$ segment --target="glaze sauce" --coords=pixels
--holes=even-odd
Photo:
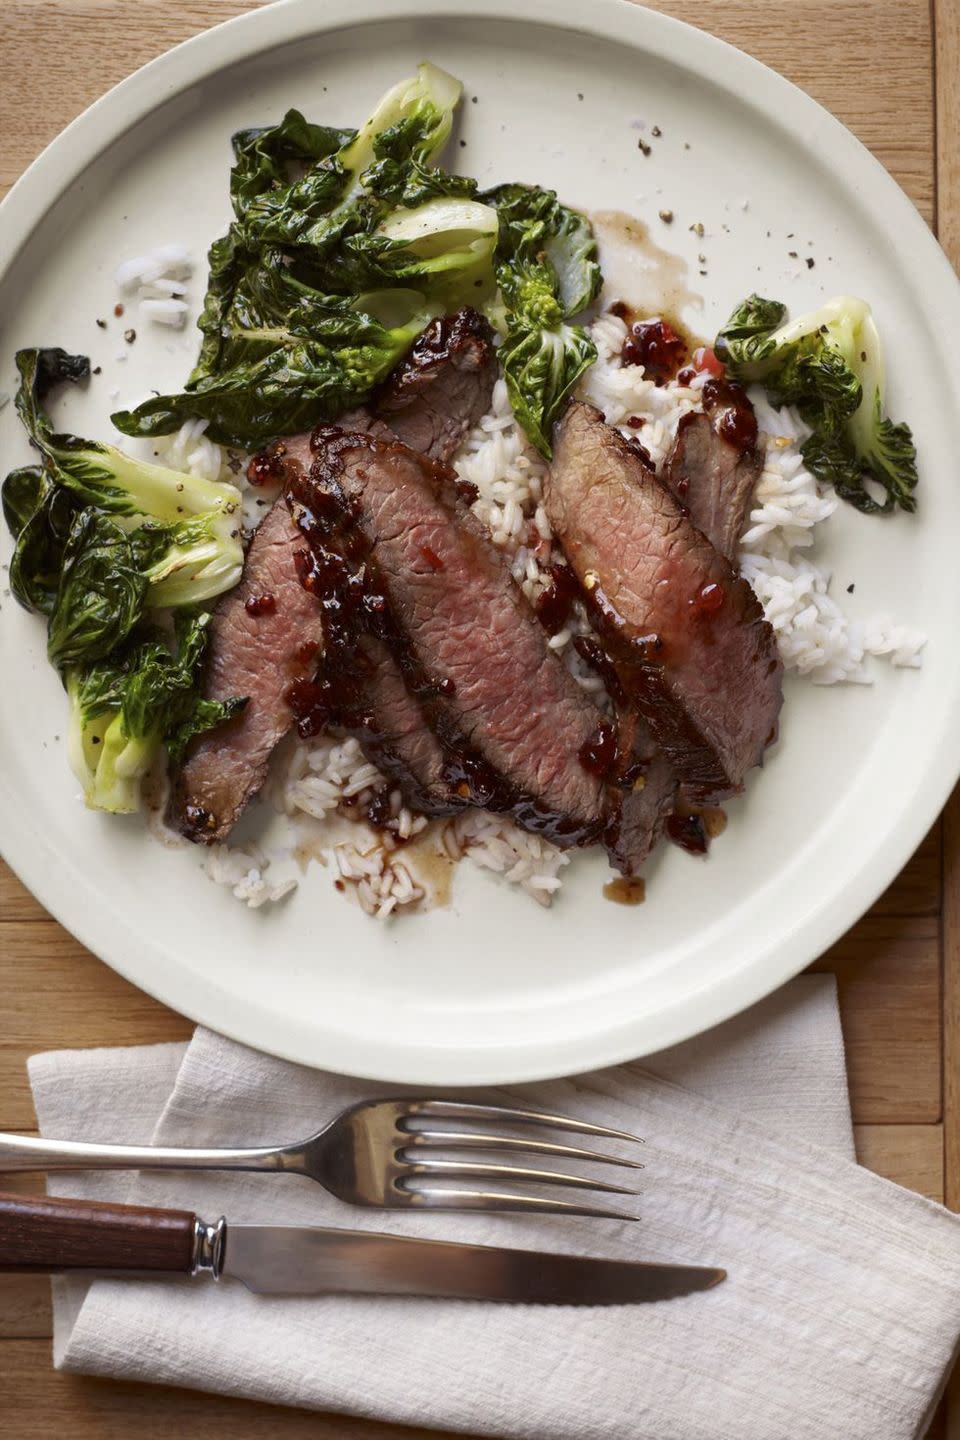
[[[269,593],[250,596],[244,603],[244,607],[247,613],[255,618],[260,616],[274,613],[276,609],[276,600],[274,595]]]
[[[606,883],[603,887],[604,898],[619,904],[630,906],[637,906],[645,901],[645,880],[641,877],[628,878],[621,876]]]
[[[581,591],[576,575],[572,568],[565,564],[557,563],[550,566],[551,585],[537,597],[534,608],[541,623],[550,635],[558,634],[565,626],[570,616],[574,602],[580,597]]]

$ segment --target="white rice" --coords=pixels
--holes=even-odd
[[[210,847],[204,854],[204,866],[211,880],[230,889],[234,897],[254,909],[266,903],[278,901],[295,888],[297,881],[293,876],[275,884],[266,877],[272,860],[255,845],[235,846],[217,844]]]
[[[447,821],[430,821],[404,807],[399,791],[391,792],[388,831],[372,830],[363,819],[367,805],[389,785],[355,740],[322,739],[294,743],[276,765],[264,797],[294,825],[311,824],[312,845],[326,846],[338,880],[366,913],[380,918],[421,905],[426,893],[402,847],[411,837],[455,861],[463,857],[517,885],[543,905],[550,905],[570,855],[494,814],[470,809]],[[774,411],[760,391],[752,392],[766,458],[741,546],[740,568],[757,593],[775,635],[785,667],[820,684],[871,682],[869,657],[885,657],[895,666],[918,667],[925,636],[882,615],[865,623],[852,620],[830,592],[831,574],[815,563],[815,528],[829,520],[839,503],[832,492],[823,493],[803,464],[800,448],[808,432],[790,409]],[[532,603],[551,582],[549,566],[561,560],[542,502],[545,462],[528,441],[512,412],[503,379],[495,385],[491,409],[465,440],[453,463],[460,477],[477,487],[474,512],[510,560],[512,572]],[[656,465],[666,460],[682,416],[699,408],[703,375],[688,386],[658,386],[638,367],[619,363],[627,326],[608,313],[591,327],[599,357],[579,392],[627,437],[639,437]],[[265,875],[268,858],[255,848],[220,846],[208,853],[207,872],[252,907],[281,897],[295,881],[272,885]],[[166,463],[209,478],[228,478],[245,487],[223,450],[205,438],[204,421],[193,421],[158,446]],[[579,603],[566,627],[549,641],[584,688],[605,704],[602,681],[574,650],[573,639],[590,631]],[[355,838],[342,838],[344,819],[354,822]]]
[[[161,463],[171,468],[211,481],[225,478],[236,484],[238,480],[225,467],[225,457],[223,448],[206,438],[205,433],[209,422],[205,419],[192,419],[187,421],[176,431],[166,436],[157,437],[153,443],[154,452]]]
[[[113,274],[120,291],[126,294],[136,293],[139,312],[152,322],[174,328],[184,328],[190,307],[186,299],[186,285],[192,274],[192,264],[187,248],[176,244],[168,244],[157,247],[144,255],[133,257],[121,263]]]

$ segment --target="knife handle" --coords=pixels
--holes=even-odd
[[[203,1270],[219,1278],[223,1260],[226,1226],[222,1219],[215,1225],[206,1225],[192,1213],[72,1199],[0,1193],[0,1272],[103,1271],[195,1274]]]

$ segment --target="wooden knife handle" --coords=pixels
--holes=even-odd
[[[70,1199],[0,1193],[0,1272],[96,1271],[148,1271],[190,1274],[195,1268],[198,1223],[192,1213]]]

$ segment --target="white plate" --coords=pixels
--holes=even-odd
[[[90,353],[105,373],[63,411],[80,433],[109,436],[110,389],[125,403],[183,382],[196,341],[148,328],[127,348],[118,321],[99,331],[94,317],[112,314],[114,264],[162,241],[185,240],[199,257],[227,219],[228,136],[239,127],[276,120],[290,104],[323,121],[355,123],[386,86],[427,56],[463,78],[467,95],[456,157],[484,182],[517,178],[545,183],[581,207],[632,210],[688,259],[709,254],[703,314],[687,316],[706,334],[752,289],[781,298],[798,311],[828,294],[851,290],[872,301],[889,351],[891,411],[914,425],[922,475],[919,516],[882,521],[845,510],[830,527],[837,590],[856,582],[851,611],[888,611],[930,633],[922,672],[878,670],[874,687],[788,686],[781,742],[731,811],[730,828],[706,864],[670,849],[650,868],[647,904],[626,910],[600,898],[605,868],[598,856],[573,864],[552,912],[467,865],[459,867],[451,907],[380,926],[343,901],[320,869],[282,906],[251,914],[204,877],[193,854],[162,850],[136,822],[97,817],[81,808],[63,751],[64,697],[44,657],[42,626],[3,596],[0,815],[4,855],[43,903],[90,948],[136,984],[194,1018],[253,1045],[310,1064],[401,1083],[500,1083],[572,1072],[652,1052],[725,1019],[800,970],[857,919],[902,866],[943,804],[960,767],[955,623],[960,610],[960,489],[956,474],[958,287],[945,259],[906,197],[857,141],[813,101],[749,58],[696,30],[615,0],[528,0],[520,13],[510,0],[296,0],[257,11],[181,46],[117,87],[66,130],[22,179],[0,210],[0,389],[12,388],[12,350],[38,342]],[[10,405],[0,416],[4,469],[27,454]],[[637,121],[663,130],[649,159],[638,149]],[[798,277],[790,249],[817,261]],[[662,207],[676,214],[670,230],[655,218]],[[709,235],[701,241],[687,227],[699,220]]]

